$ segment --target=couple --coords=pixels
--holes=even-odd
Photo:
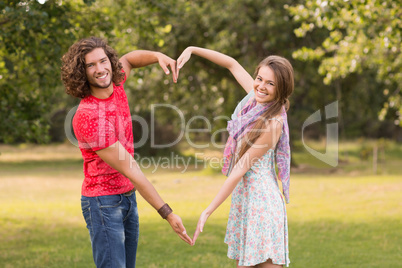
[[[82,187],[81,207],[90,235],[94,260],[97,267],[135,267],[139,228],[136,191],[167,221],[182,240],[193,246],[207,219],[222,202],[232,193],[232,201],[225,240],[228,245],[228,257],[237,260],[237,266],[280,267],[289,265],[287,220],[284,197],[288,203],[289,193],[289,172],[290,162],[289,133],[286,114],[289,104],[288,99],[294,88],[292,65],[285,59],[278,56],[267,57],[257,66],[254,80],[236,60],[219,52],[196,47],[187,47],[176,61],[159,52],[139,50],[130,52],[119,59],[116,52],[101,38],[91,37],[75,42],[62,58],[61,78],[68,94],[82,99],[73,120],[73,127],[84,161],[84,179]],[[167,75],[172,71],[173,81],[177,82],[179,71],[190,58],[192,54],[203,57],[223,67],[228,68],[248,94],[239,104],[228,124],[229,137],[224,152],[225,165],[222,170],[228,177],[216,196],[200,216],[193,240],[188,236],[181,220],[163,200],[153,186],[147,179],[133,159],[134,149],[131,115],[123,85],[130,74],[131,69],[158,63]],[[280,192],[275,171],[276,160],[284,196]]]

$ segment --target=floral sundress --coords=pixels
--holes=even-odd
[[[282,195],[276,178],[275,165],[275,150],[269,149],[245,174],[232,193],[232,200],[224,243],[228,244],[228,257],[239,261],[239,266],[250,266],[265,262],[270,258],[274,264],[289,266],[288,232],[286,208],[284,199]]]

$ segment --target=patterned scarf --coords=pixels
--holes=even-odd
[[[230,121],[229,120],[227,129],[229,133],[229,137],[224,150],[224,164],[221,172],[228,177],[236,161],[236,150],[237,144],[244,136],[247,133],[251,130],[257,118],[265,112],[273,103],[263,104],[256,103],[255,97],[251,97],[247,102],[243,109],[239,113],[237,118]],[[287,204],[289,201],[290,168],[289,130],[286,111],[284,106],[281,113],[283,120],[283,125],[282,134],[276,146],[276,155],[275,159],[277,164],[279,177],[281,181],[284,195]]]

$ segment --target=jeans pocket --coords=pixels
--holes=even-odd
[[[83,216],[87,225],[87,228],[90,229],[92,224],[91,219],[90,202],[89,200],[84,200],[82,197],[81,199],[81,207]]]
[[[110,195],[106,196],[100,196],[96,197],[98,202],[99,208],[114,208],[120,206],[123,200],[123,196],[121,195]]]

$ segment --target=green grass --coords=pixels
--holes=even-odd
[[[381,173],[372,175],[371,159],[363,160],[359,158],[360,143],[342,143],[341,154],[347,153],[349,160],[344,162],[336,169],[317,162],[301,151],[295,151],[294,156],[300,165],[292,171],[291,190],[291,203],[287,205],[289,225],[290,258],[292,267],[399,267],[402,262],[402,198],[402,172],[396,167],[402,160],[400,144],[393,144],[386,155],[388,161],[381,164]],[[0,146],[0,267],[94,267],[88,234],[80,209],[80,192],[83,175],[80,151],[71,145],[28,146]],[[234,267],[235,263],[226,257],[227,246],[223,243],[230,201],[226,201],[209,219],[195,246],[191,247],[181,241],[152,208],[138,194],[137,198],[140,217],[140,237],[137,258],[137,267]],[[194,232],[199,215],[212,199],[224,181],[224,177],[213,169],[188,171],[183,173],[179,170],[162,170],[152,173],[153,168],[144,171],[162,196],[182,218],[190,235]],[[215,155],[216,150],[204,151],[206,156]],[[188,148],[184,154],[192,154]]]

